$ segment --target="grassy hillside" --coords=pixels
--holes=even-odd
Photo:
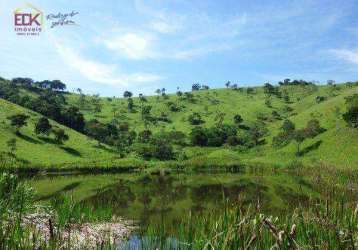
[[[35,166],[43,166],[50,167],[55,165],[57,166],[66,163],[87,162],[95,160],[97,161],[115,156],[108,148],[97,148],[97,142],[88,139],[86,136],[52,121],[51,122],[52,126],[57,126],[64,129],[69,136],[69,140],[60,145],[55,142],[52,136],[47,137],[34,135],[34,123],[42,116],[37,113],[30,111],[10,102],[0,99],[0,151],[4,152],[8,152],[8,148],[6,142],[12,138],[16,138],[16,155],[19,161],[28,164]],[[26,114],[30,116],[27,122],[27,125],[21,129],[21,135],[16,135],[13,129],[10,125],[6,117],[20,113]]]
[[[166,99],[161,96],[149,96],[144,104],[152,106],[151,115],[158,117],[163,113],[168,117],[171,122],[159,122],[149,127],[154,133],[163,130],[178,130],[188,134],[194,126],[188,122],[188,116],[194,112],[199,112],[205,122],[202,126],[208,127],[213,126],[216,122],[215,118],[221,113],[225,114],[223,123],[233,124],[233,117],[238,113],[244,118],[244,124],[249,124],[259,117],[263,117],[269,130],[266,140],[266,144],[249,150],[243,150],[237,147],[208,148],[188,147],[183,150],[191,159],[187,162],[199,164],[205,162],[219,165],[222,161],[231,162],[248,162],[253,163],[257,162],[278,165],[286,165],[296,160],[301,161],[305,164],[313,164],[322,162],[344,168],[358,166],[358,130],[348,127],[343,120],[342,115],[346,109],[344,98],[358,92],[358,87],[350,87],[346,85],[337,85],[337,87],[327,86],[284,86],[280,89],[287,92],[290,98],[288,103],[274,96],[267,97],[262,87],[255,88],[255,94],[247,94],[246,90],[240,91],[229,89],[202,90],[193,92],[195,102],[184,100],[175,95],[168,95]],[[128,112],[127,101],[123,98],[101,98],[101,112],[95,114],[91,108],[91,97],[86,96],[87,107],[81,109],[87,119],[97,119],[104,122],[109,122],[113,119],[127,122],[138,131],[144,130],[144,123],[141,118],[141,103],[138,97],[133,98],[135,106],[134,112]],[[297,128],[303,128],[309,120],[315,118],[319,120],[322,126],[326,131],[315,138],[306,140],[302,146],[304,155],[300,157],[295,156],[296,146],[294,142],[282,148],[272,148],[272,137],[277,135],[284,118],[288,118],[294,122]],[[167,104],[172,101],[182,108],[179,112],[171,112]],[[78,105],[80,95],[72,94],[67,97],[71,104]],[[316,103],[316,96],[322,96],[326,98],[322,103]],[[272,114],[273,110],[280,114],[281,119],[276,119]],[[269,99],[271,103],[271,108],[264,103]],[[286,111],[288,105],[293,111]]]
[[[247,89],[219,89],[192,91],[193,98],[186,98],[184,93],[181,97],[175,94],[145,97],[145,102],[137,97],[133,97],[134,106],[133,110],[128,110],[128,99],[115,97],[111,98],[98,98],[90,96],[68,93],[64,95],[69,106],[78,106],[86,121],[96,119],[104,123],[109,123],[116,119],[116,124],[127,122],[130,128],[138,133],[146,128],[141,112],[143,106],[151,106],[150,116],[155,118],[155,122],[150,123],[146,126],[154,134],[164,131],[182,131],[186,136],[187,146],[175,146],[175,152],[177,156],[184,155],[176,160],[162,162],[155,160],[145,161],[135,153],[131,151],[121,160],[115,148],[104,145],[98,146],[98,142],[80,133],[51,121],[52,125],[64,128],[70,139],[62,145],[56,144],[52,138],[40,137],[34,134],[34,124],[41,115],[4,100],[0,98],[0,152],[9,152],[6,142],[12,138],[16,138],[17,144],[16,157],[33,166],[59,167],[80,166],[94,167],[99,166],[201,166],[223,166],[238,165],[244,163],[283,166],[294,164],[314,165],[323,163],[342,168],[356,168],[358,164],[358,129],[349,128],[341,116],[346,111],[345,97],[358,93],[358,87],[343,84],[335,86],[319,86],[307,85],[281,86],[279,89],[287,98],[279,98],[274,95],[268,96],[262,87],[253,88],[253,93],[248,93]],[[188,120],[189,116],[195,112],[200,114],[204,122],[201,126],[210,128],[216,125],[221,118],[223,124],[234,124],[234,115],[241,114],[244,126],[249,126],[254,122],[259,120],[264,122],[268,130],[264,144],[250,148],[241,146],[203,147],[191,146],[188,136],[194,127]],[[312,139],[305,140],[301,147],[303,156],[296,157],[296,143],[292,142],[284,147],[278,148],[272,146],[272,138],[277,135],[283,122],[287,118],[294,122],[297,128],[303,128],[310,119],[318,119],[325,132]],[[31,116],[26,127],[22,128],[22,136],[16,135],[5,117],[17,113],[24,113]],[[21,87],[21,95],[38,96],[40,90],[34,92]],[[324,101],[317,103],[316,96],[324,97]],[[99,110],[95,109],[95,99],[99,100]],[[169,103],[178,107],[177,111],[171,110]]]

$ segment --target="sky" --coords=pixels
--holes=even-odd
[[[207,84],[212,88],[222,88],[227,80],[240,86],[261,85],[266,82],[275,83],[285,78],[311,80],[319,81],[323,83],[330,79],[340,82],[358,80],[358,0],[335,1],[337,0],[274,0],[270,1],[254,0],[164,0],[160,1],[142,0],[91,0],[31,0],[27,1],[9,0],[0,0],[0,76],[9,79],[16,77],[29,77],[35,80],[58,79],[66,83],[69,91],[81,88],[84,93],[105,96],[121,96],[124,90],[129,90],[136,94],[153,95],[156,88],[166,88],[168,92],[175,92],[179,86],[182,91],[190,90],[193,83]],[[14,11],[20,7],[24,11],[28,10],[28,2],[44,14],[43,29],[38,36],[18,36],[14,30]],[[45,18],[48,14],[67,13],[79,12],[71,18],[75,25],[64,25],[51,28],[51,21]]]

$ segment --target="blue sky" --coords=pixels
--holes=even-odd
[[[28,2],[13,0],[1,0],[0,5],[0,53],[1,57],[0,76],[7,78],[20,77],[30,77],[36,80],[51,79],[60,79],[67,84],[69,91],[81,87],[85,93],[93,94],[98,93],[104,96],[122,95],[124,90],[129,90],[135,93],[154,94],[154,89],[164,87],[171,93],[179,86],[182,90],[189,90],[194,82],[206,84],[212,87],[223,87],[225,82],[229,80],[242,86],[251,85],[258,85],[268,82],[274,83],[285,78],[324,81],[331,79],[339,81],[358,80],[358,0],[336,1],[327,0],[315,1],[311,0],[287,1],[224,0],[220,1],[186,0],[159,1],[141,0],[126,1],[116,0],[97,1],[79,0],[31,0],[30,3],[47,14],[60,12],[64,13],[75,11],[80,12],[72,19],[79,25],[58,27],[51,29],[48,22],[44,22],[44,30],[38,37],[24,37],[16,35],[14,31],[13,11]]]

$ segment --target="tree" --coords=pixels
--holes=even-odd
[[[142,120],[144,119],[144,115],[143,108],[144,103],[148,101],[147,100],[144,96],[144,95],[140,93],[139,96],[139,98],[141,106],[141,111],[142,117],[141,115]]]
[[[247,94],[253,94],[254,92],[254,88],[250,87],[249,86],[246,90]]]
[[[240,144],[240,141],[238,137],[234,135],[233,136],[229,136],[226,141],[230,146],[235,146]]]
[[[189,92],[185,92],[184,95],[186,100],[188,100],[190,102],[194,103],[195,101],[194,95],[193,94]]]
[[[346,98],[347,112],[343,114],[343,118],[349,125],[350,126],[354,128],[358,128],[358,94],[354,94],[353,96],[350,96]]]
[[[165,135],[164,137],[162,134],[158,134],[151,140],[152,152],[152,156],[160,160],[169,160],[174,158],[174,154],[173,147],[170,142],[169,144]]]
[[[55,129],[52,129],[52,131],[55,137],[55,139],[58,144],[62,144],[65,141],[69,140],[69,136],[65,133],[64,129],[57,128],[53,128]]]
[[[283,146],[289,144],[291,140],[295,140],[297,144],[297,148],[296,155],[299,156],[301,155],[300,147],[303,142],[308,138],[313,138],[317,136],[319,134],[325,131],[325,129],[321,127],[319,121],[315,119],[313,119],[308,121],[305,128],[300,129],[296,129],[294,124],[290,121],[289,120],[285,120],[281,128],[281,132],[276,136],[273,139],[273,145],[276,146]]]
[[[66,85],[59,80],[52,80],[54,81],[50,81],[50,88],[53,90],[60,90],[62,91],[66,89]]]
[[[229,81],[225,83],[226,88],[229,88],[231,84],[231,82]]]
[[[142,110],[141,114],[142,112],[142,119],[145,120],[149,118],[152,107],[153,106],[147,105],[145,106],[143,106]]]
[[[207,85],[202,85],[201,88],[203,90],[208,90],[211,88]]]
[[[335,83],[335,81],[333,80],[327,80],[327,85],[334,85]]]
[[[257,122],[259,121],[255,122],[250,126],[250,127],[248,131],[249,134],[254,143],[255,146],[259,144],[261,138],[267,134],[268,132],[268,130],[263,122]]]
[[[283,98],[286,103],[290,103],[290,98],[288,94],[285,94],[283,97]]]
[[[124,98],[128,98],[132,97],[133,93],[132,95],[132,92],[128,91],[125,91],[123,94]]]
[[[269,108],[272,108],[272,104],[270,99],[268,97],[265,101],[265,105]]]
[[[156,89],[155,93],[157,94],[157,99],[158,101],[161,93],[161,90],[160,89]]]
[[[196,127],[194,128],[193,128],[190,134],[190,140],[193,145],[200,146],[206,146],[208,143],[207,130],[204,128],[200,127]]]
[[[48,119],[44,117],[41,117],[35,125],[35,132],[37,135],[42,134],[46,135],[48,136],[51,131],[52,126],[50,124]]]
[[[321,133],[325,131],[320,125],[319,121],[316,119],[312,119],[308,121],[305,129],[306,137],[310,138],[314,138],[315,137]]]
[[[139,142],[144,143],[148,143],[150,140],[152,136],[152,132],[150,130],[146,129],[144,130],[140,132],[139,131],[138,138]]]
[[[303,129],[298,129],[300,130],[296,130],[293,132],[293,136],[292,138],[296,141],[297,145],[297,150],[296,155],[299,156],[300,154],[300,146],[307,137],[306,135],[306,131]]]
[[[233,90],[238,90],[238,84],[232,84],[231,87]]]
[[[71,107],[65,109],[62,113],[61,123],[77,131],[82,132],[83,132],[85,125],[85,120],[83,114],[81,113],[80,112],[78,108],[73,106],[69,106]]]
[[[175,103],[170,101],[165,104],[168,106],[169,110],[173,112],[177,112],[181,110],[180,106],[179,106]]]
[[[127,107],[130,112],[132,112],[134,107],[134,103],[132,98],[129,97],[127,100],[128,102]]]
[[[21,86],[27,87],[31,87],[34,83],[34,81],[30,78],[22,78],[18,77],[20,78],[13,78],[11,82],[14,84],[23,85]]]
[[[196,91],[200,90],[201,86],[199,83],[194,83],[192,86],[192,91]]]
[[[178,97],[182,97],[183,93],[182,91],[178,90],[176,93],[176,94]]]
[[[275,90],[275,87],[269,83],[265,83],[264,88],[264,93],[268,95],[274,94]]]
[[[326,100],[326,97],[322,96],[316,96],[315,101],[317,102],[315,103],[320,103]]]
[[[283,122],[283,126],[282,124],[281,129],[284,133],[288,134],[291,134],[295,129],[295,124],[291,121],[287,119]]]
[[[101,102],[101,98],[100,100],[99,94],[96,94],[95,96],[94,94],[91,100],[94,110],[94,112],[99,113],[101,112],[102,105]]]
[[[189,116],[188,121],[189,121],[191,125],[199,125],[205,122],[202,119],[200,114],[196,112],[195,112],[193,113]]]
[[[98,120],[94,119],[87,122],[85,129],[86,134],[91,137],[97,140],[99,147],[100,145],[100,143],[105,141],[105,140],[108,135],[107,130],[104,124],[100,123]]]
[[[17,115],[13,115],[6,118],[9,120],[10,120],[10,124],[15,128],[16,132],[16,134],[20,134],[20,130],[22,127],[27,125],[27,121],[29,118],[29,116],[24,114],[15,114]]]
[[[240,114],[236,114],[234,117],[234,122],[235,124],[239,124],[243,122],[243,119]]]

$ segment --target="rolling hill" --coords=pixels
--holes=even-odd
[[[248,126],[256,120],[261,120],[267,125],[268,132],[264,139],[266,143],[253,148],[244,148],[239,146],[205,147],[189,146],[189,139],[187,147],[176,147],[177,154],[185,154],[185,159],[180,160],[180,164],[195,165],[231,165],[248,163],[281,166],[285,166],[299,162],[305,165],[313,165],[322,163],[331,165],[341,168],[356,168],[358,164],[358,130],[347,126],[341,115],[346,111],[345,97],[358,93],[358,87],[344,84],[334,86],[281,86],[280,90],[288,96],[286,100],[279,98],[274,95],[268,96],[265,92],[263,87],[252,88],[253,93],[248,93],[246,88],[237,90],[229,88],[192,91],[192,97],[188,98],[174,94],[153,96],[143,98],[133,97],[134,108],[130,112],[127,107],[128,103],[126,98],[110,97],[98,97],[67,93],[65,97],[69,105],[78,106],[83,114],[86,120],[96,119],[104,123],[108,123],[112,121],[128,123],[130,128],[138,133],[145,128],[141,111],[143,106],[151,106],[150,116],[158,118],[155,123],[150,123],[147,127],[154,134],[159,132],[176,130],[188,135],[194,126],[188,122],[189,116],[194,113],[199,113],[204,121],[202,127],[212,127],[221,119],[223,124],[234,124],[233,117],[239,113],[243,119],[243,124]],[[15,135],[6,120],[6,116],[19,112],[31,115],[28,126],[23,129],[23,136],[17,139],[17,153],[18,157],[29,162],[34,165],[84,165],[96,162],[100,165],[150,165],[177,164],[178,161],[159,162],[155,160],[145,161],[133,153],[129,153],[124,159],[120,159],[115,150],[108,146],[98,146],[96,141],[91,139],[82,134],[68,128],[64,128],[70,136],[70,140],[61,145],[51,144],[51,139],[39,138],[33,132],[34,122],[40,115],[4,100],[0,100],[0,128],[1,132],[0,141],[5,142]],[[294,122],[297,128],[303,128],[310,119],[318,119],[325,132],[312,139],[305,140],[302,146],[303,156],[295,157],[296,147],[294,142],[279,148],[272,146],[272,138],[277,135],[283,122],[287,118]],[[6,143],[1,143],[0,151],[7,151]],[[323,101],[317,103],[317,96],[325,97]],[[94,105],[96,99],[99,107],[96,111]],[[177,109],[173,110],[173,104]]]
[[[5,152],[9,152],[6,142],[13,138],[16,138],[16,156],[18,161],[14,164],[21,164],[30,165],[36,167],[46,167],[59,166],[67,164],[71,165],[72,164],[86,163],[92,161],[98,161],[102,159],[107,159],[116,155],[103,145],[103,148],[99,148],[96,142],[87,138],[86,136],[53,121],[49,121],[53,126],[57,126],[64,129],[69,136],[69,140],[64,142],[62,145],[55,143],[52,137],[37,136],[34,132],[34,124],[42,115],[2,99],[0,99],[0,151]],[[11,115],[20,113],[25,114],[31,117],[27,120],[27,125],[21,129],[21,135],[16,135],[13,129],[6,118]]]

